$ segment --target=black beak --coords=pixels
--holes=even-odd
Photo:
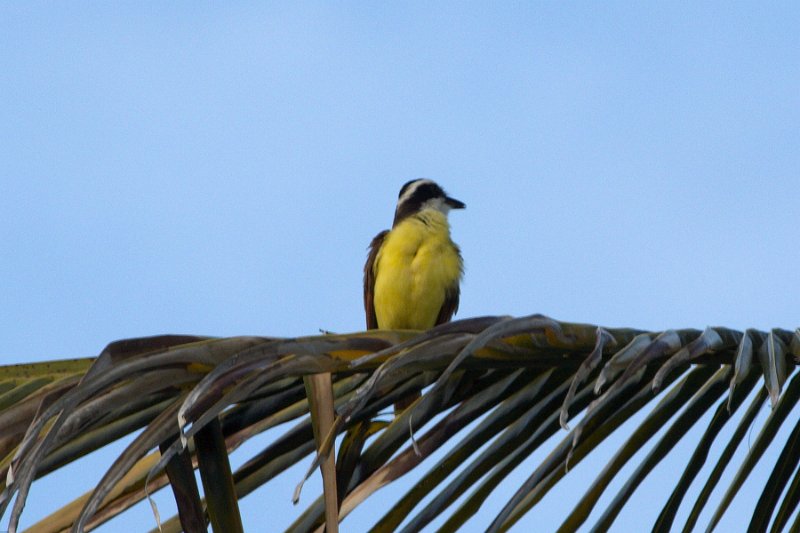
[[[445,197],[445,202],[450,208],[455,209],[462,209],[466,207],[464,203],[460,201],[450,197]]]

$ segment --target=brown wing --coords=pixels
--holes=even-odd
[[[446,289],[444,302],[437,317],[435,325],[438,325],[444,323],[449,322],[458,309],[460,294],[460,288],[458,282]]]
[[[457,281],[445,290],[445,299],[443,304],[437,317],[435,325],[449,322],[458,309],[460,296],[460,289],[459,280],[455,280]],[[453,243],[453,244],[460,259],[460,249]],[[462,264],[462,275],[463,273],[463,262]]]
[[[378,329],[378,325],[374,305],[374,291],[375,281],[374,264],[378,253],[385,237],[388,234],[388,230],[384,230],[377,235],[372,241],[369,247],[370,249],[364,269],[364,304],[366,316],[366,325],[367,329]]]

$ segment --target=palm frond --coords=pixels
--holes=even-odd
[[[0,367],[0,489],[0,515],[8,514],[10,530],[15,531],[33,480],[125,435],[139,432],[90,493],[36,525],[37,531],[89,530],[161,487],[171,485],[181,514],[162,523],[163,531],[196,530],[209,521],[218,530],[242,528],[234,503],[296,463],[308,462],[319,449],[326,458],[327,493],[307,505],[290,528],[301,531],[320,530],[337,515],[342,520],[386,485],[408,475],[408,492],[395,502],[381,501],[386,510],[373,529],[416,531],[438,519],[449,532],[469,523],[486,500],[520,464],[538,451],[547,452],[494,518],[490,531],[505,531],[533,509],[577,464],[601,452],[600,446],[625,423],[635,418],[639,423],[563,518],[562,531],[573,531],[595,515],[594,529],[608,528],[644,480],[702,420],[709,420],[663,503],[652,527],[660,532],[673,529],[681,507],[689,514],[682,527],[690,531],[707,508],[714,528],[758,462],[772,466],[772,473],[752,508],[752,528],[780,530],[792,521],[800,497],[800,428],[788,416],[800,398],[800,381],[793,369],[800,354],[800,332],[783,330],[680,329],[656,332],[568,323],[533,314],[527,317],[481,317],[444,324],[426,332],[376,331],[297,338],[160,336],[112,343],[95,359]],[[233,473],[227,466],[227,455],[245,441],[273,427],[294,423]],[[741,465],[731,462],[767,397],[773,408]],[[415,389],[425,391],[421,398],[391,421],[379,421],[380,413]],[[641,457],[604,510],[594,509],[635,457]],[[778,458],[764,452],[787,421],[792,428]],[[309,386],[309,377],[330,373],[330,392]],[[337,420],[322,422],[309,406],[329,414],[331,393]],[[725,443],[716,443],[729,420],[737,426]],[[689,486],[703,487],[694,502],[683,501]],[[199,466],[204,489],[202,498],[191,471]],[[329,446],[338,435],[335,477]],[[718,487],[725,471],[736,471],[727,487]],[[441,456],[434,464],[424,460],[436,452]],[[711,458],[714,443],[723,451]],[[715,466],[701,476],[710,460]]]

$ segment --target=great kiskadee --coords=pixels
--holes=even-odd
[[[400,190],[392,228],[381,232],[372,240],[368,257],[364,270],[364,300],[367,329],[427,329],[450,320],[458,308],[460,292],[459,284],[463,274],[463,263],[458,246],[451,240],[447,214],[452,209],[462,209],[466,204],[448,196],[439,185],[427,178],[408,181]]]

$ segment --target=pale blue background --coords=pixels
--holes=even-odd
[[[7,363],[92,355],[117,338],[164,333],[298,335],[362,329],[361,271],[370,237],[390,224],[399,185],[412,178],[433,177],[469,208],[452,214],[453,235],[467,260],[459,316],[543,313],[563,320],[654,329],[713,326],[796,328],[798,320],[798,192],[800,173],[800,10],[797,3],[538,3],[515,5],[452,3],[101,4],[24,2],[0,4],[0,361]],[[27,525],[96,483],[117,447],[91,462],[35,484],[23,521]],[[242,501],[248,531],[269,531],[288,524],[297,513],[288,500],[307,463],[281,477],[284,483]],[[692,451],[686,444],[675,452],[679,460],[658,469],[616,524],[619,530],[650,527],[664,496],[663,489]],[[531,513],[520,528],[552,529],[611,452],[611,447],[592,464],[572,472],[562,490]],[[389,487],[343,523],[346,531],[363,531],[404,488]],[[481,530],[530,471],[530,465],[519,469],[490,500],[473,528]],[[141,531],[155,525],[145,504],[102,531]],[[723,530],[740,530],[749,519],[749,506],[731,517]],[[172,514],[171,494],[156,496],[164,518]],[[751,499],[768,474],[761,472],[746,486]],[[264,445],[258,438],[235,462]],[[312,482],[303,497],[309,502],[319,487]]]

